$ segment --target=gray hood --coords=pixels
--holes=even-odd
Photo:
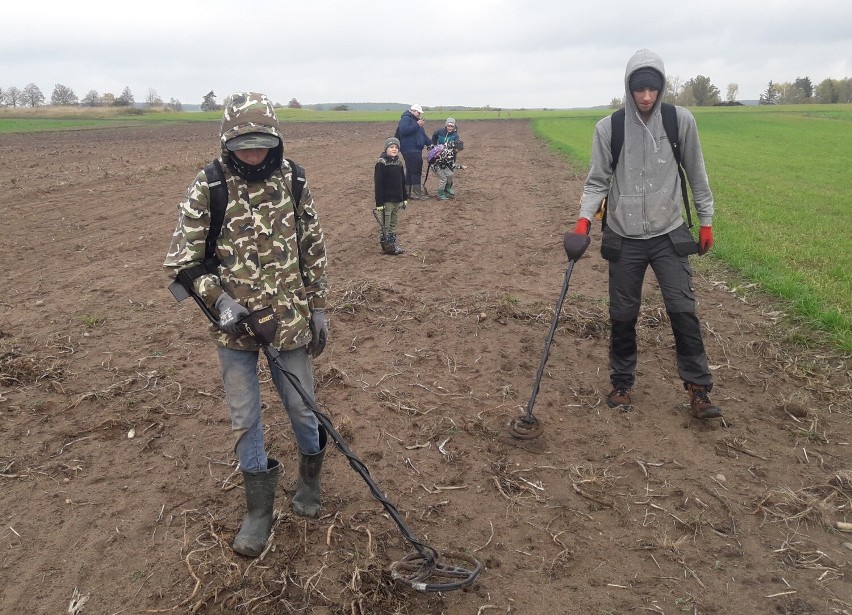
[[[631,57],[627,64],[624,77],[625,97],[625,107],[628,117],[635,118],[638,110],[633,99],[629,84],[630,76],[637,70],[641,68],[651,68],[657,71],[662,75],[663,83],[660,93],[652,111],[652,115],[657,112],[662,102],[663,94],[665,90],[666,76],[663,59],[654,52],[648,49],[640,49]]]

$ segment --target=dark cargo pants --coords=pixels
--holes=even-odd
[[[696,301],[692,285],[692,272],[687,256],[679,256],[675,251],[671,239],[665,235],[645,240],[623,238],[619,258],[609,262],[609,287],[611,331],[610,352],[611,381],[614,388],[630,388],[634,385],[637,356],[636,326],[640,310],[641,294],[645,273],[649,265],[653,269],[661,290],[675,340],[678,374],[686,382],[712,387],[712,377],[708,367],[699,321],[696,315]]]

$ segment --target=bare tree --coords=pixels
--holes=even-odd
[[[100,98],[98,92],[95,90],[90,90],[83,98],[80,102],[81,105],[85,106],[96,107],[100,102]]]
[[[613,97],[610,102],[609,107],[613,109],[619,109],[624,106],[624,97]]]
[[[22,104],[22,93],[16,86],[12,86],[6,90],[5,99],[5,105],[10,106],[14,108]]]
[[[43,105],[45,101],[45,97],[36,84],[32,83],[28,83],[24,88],[21,94],[22,103],[31,107],[35,107]]]
[[[663,101],[668,103],[679,104],[679,100],[683,87],[681,78],[677,76],[667,76],[666,79],[665,89],[663,93]]]
[[[4,88],[0,87],[0,107],[6,106],[5,97],[6,99],[6,91]]]
[[[290,100],[288,104],[288,108],[296,109],[300,109],[303,107],[302,106],[295,97]]]
[[[169,102],[166,106],[167,109],[172,111],[179,112],[183,110],[182,103],[178,100],[172,97]]]
[[[739,88],[738,84],[734,83],[727,84],[726,101],[730,103],[736,102]]]
[[[162,105],[163,101],[155,89],[149,88],[147,96],[145,101],[148,107],[153,107],[157,105]]]
[[[51,96],[51,105],[58,106],[70,106],[78,104],[78,98],[72,89],[62,84],[55,84],[55,86]]]

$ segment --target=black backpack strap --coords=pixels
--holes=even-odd
[[[294,209],[298,208],[301,201],[302,194],[306,181],[305,170],[291,159],[286,159],[291,168],[292,176],[292,194],[294,201]]]
[[[210,199],[209,207],[211,220],[205,244],[205,252],[204,263],[210,273],[215,272],[218,265],[218,259],[215,253],[215,247],[223,225],[228,199],[228,193],[223,170],[220,161],[217,159],[203,167],[208,184]]]
[[[625,130],[625,108],[620,108],[611,115],[611,133],[610,148],[612,157],[611,168],[614,173],[617,166],[621,151],[623,147]]]
[[[663,126],[672,149],[678,168],[678,172],[680,177],[682,198],[687,218],[688,227],[692,228],[693,224],[691,216],[687,183],[682,161],[681,149],[680,147],[677,115],[675,106],[667,103],[661,103],[661,111]]]

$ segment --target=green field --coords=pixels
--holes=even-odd
[[[852,175],[847,168],[852,157],[852,104],[783,106],[694,109],[716,203],[714,230],[716,242],[708,260],[719,259],[791,305],[792,312],[814,329],[826,333],[843,352],[852,352],[852,202]],[[608,114],[609,110],[559,111],[481,110],[452,112],[426,111],[427,121],[452,115],[460,121],[491,119],[529,119],[537,136],[547,141],[583,174],[588,164],[595,121]],[[17,114],[0,113],[0,133],[93,128],[153,122],[190,121],[220,121],[220,112],[149,113],[93,117],[91,113],[69,112],[41,116],[23,111]],[[280,109],[281,121],[396,122],[400,112],[319,111]]]

